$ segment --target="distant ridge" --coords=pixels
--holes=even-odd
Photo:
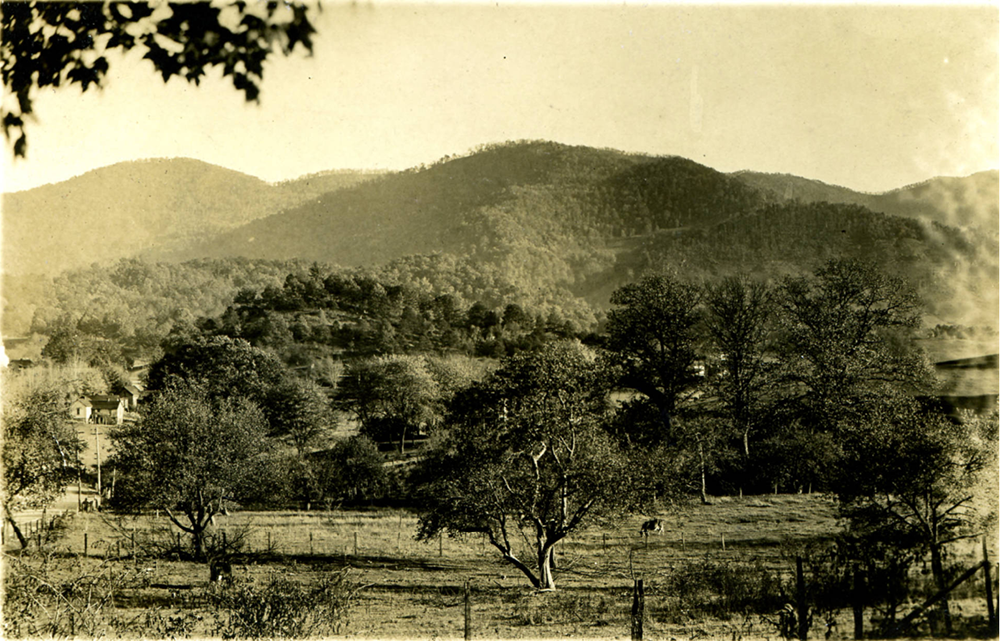
[[[190,158],[134,160],[96,169],[62,182],[3,195],[4,271],[8,273],[57,273],[66,269],[110,261],[156,247],[176,245],[237,226],[296,205],[309,198],[371,178],[371,173],[347,171],[326,172],[274,185],[248,175]]]
[[[989,170],[962,177],[937,177],[881,193],[867,193],[854,191],[847,188],[786,174],[771,174],[748,171],[734,172],[733,176],[757,188],[767,190],[785,200],[798,200],[804,202],[824,202],[862,205],[873,211],[892,215],[916,218],[962,228],[976,228],[996,236],[1000,221],[1000,171]]]
[[[389,266],[390,271],[413,276],[411,256],[445,256],[490,268],[518,290],[543,292],[562,288],[602,308],[615,288],[650,270],[671,270],[693,279],[713,278],[730,273],[752,273],[771,279],[810,270],[828,258],[842,256],[872,259],[916,282],[941,318],[967,318],[996,298],[996,249],[982,234],[941,224],[947,214],[917,191],[913,199],[921,207],[906,218],[868,208],[872,196],[798,177],[747,173],[725,174],[682,157],[657,157],[534,141],[487,146],[468,156],[447,158],[431,166],[390,174],[320,197],[174,252],[149,258],[177,260],[242,256],[257,259],[282,260],[294,258],[346,266]],[[981,208],[969,213],[970,220],[993,215],[988,203],[973,203]],[[886,208],[903,198],[895,193],[880,202]]]
[[[207,258],[292,260],[377,269],[395,279],[445,293],[457,283],[487,279],[490,290],[552,300],[579,296],[600,309],[615,288],[648,272],[670,270],[695,281],[744,272],[771,279],[811,270],[831,257],[863,257],[911,280],[921,290],[934,320],[997,326],[997,236],[997,171],[983,172],[964,178],[939,178],[880,194],[869,194],[790,175],[741,172],[726,174],[679,156],[654,156],[537,141],[484,145],[469,153],[401,172],[324,172],[273,185],[239,173],[189,159],[157,160],[111,166],[57,185],[4,196],[5,269],[50,273],[129,256],[168,263]]]

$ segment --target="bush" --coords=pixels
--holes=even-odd
[[[532,593],[520,594],[508,601],[513,607],[512,621],[517,625],[527,626],[550,625],[558,625],[613,626],[625,611],[622,604],[626,602],[623,597],[608,593],[593,593],[577,594],[561,592],[543,593]]]
[[[124,593],[144,586],[145,577],[133,569],[109,562],[102,563],[84,570],[77,567],[76,560],[41,550],[33,554],[16,557],[4,555],[3,638],[47,637],[97,637],[114,634],[116,630],[130,628],[133,622],[125,618],[116,608],[116,600]],[[132,627],[136,631],[141,633],[143,629]]]
[[[758,559],[746,561],[725,560],[719,561],[706,557],[703,561],[686,563],[668,576],[666,583],[659,590],[668,597],[671,602],[666,608],[665,614],[669,623],[681,623],[687,620],[695,620],[708,616],[720,619],[728,619],[736,614],[744,615],[748,613],[765,614],[779,610],[785,602],[787,592],[779,574],[769,569]]]
[[[280,575],[273,574],[259,580],[239,578],[221,585],[211,597],[213,604],[221,611],[220,624],[216,633],[227,639],[299,638],[340,633],[345,623],[350,602],[356,591],[347,576],[347,570],[325,578],[315,586],[302,585]]]

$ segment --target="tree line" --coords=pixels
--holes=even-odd
[[[996,457],[997,417],[949,416],[933,403],[933,373],[912,341],[919,323],[920,303],[906,283],[863,261],[833,260],[809,275],[769,283],[739,276],[697,286],[670,275],[652,275],[615,291],[603,330],[586,341],[551,332],[536,344],[515,346],[497,359],[451,350],[354,354],[323,380],[310,368],[294,369],[268,346],[225,334],[226,316],[255,306],[363,315],[377,308],[408,309],[405,291],[377,292],[376,283],[334,277],[288,278],[281,289],[240,293],[236,305],[196,334],[175,334],[163,343],[164,356],[150,368],[147,384],[153,395],[137,419],[114,431],[118,477],[114,505],[120,509],[161,508],[192,536],[195,557],[213,516],[222,509],[287,501],[340,503],[393,500],[420,510],[420,537],[477,532],[538,588],[554,589],[553,549],[586,523],[690,496],[777,491],[822,491],[836,494],[848,524],[844,548],[885,571],[885,545],[912,559],[930,557],[935,582],[947,582],[946,547],[957,539],[979,533],[996,511],[986,498]],[[399,457],[417,434],[425,441],[411,465],[387,469],[375,443],[397,443]],[[471,306],[460,321],[477,331],[515,321],[494,310],[492,324]],[[347,441],[331,437],[337,412],[356,420],[360,435]],[[30,431],[35,424],[27,419],[6,424]],[[530,554],[514,542],[531,540]]]

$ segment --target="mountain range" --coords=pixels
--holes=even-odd
[[[491,266],[511,288],[530,298],[559,290],[604,307],[612,290],[650,270],[671,270],[697,280],[741,271],[774,278],[809,270],[833,255],[867,258],[911,279],[927,301],[931,321],[996,325],[997,289],[998,171],[988,171],[961,178],[939,178],[879,194],[868,194],[795,176],[752,172],[722,173],[681,157],[653,156],[543,142],[517,142],[482,147],[469,154],[401,172],[329,172],[274,185],[240,173],[187,159],[137,161],[98,169],[68,181],[3,196],[4,272],[54,274],[69,269],[135,255],[149,261],[175,262],[201,258],[301,259],[348,267],[386,267],[408,278],[425,278],[434,288],[435,273],[459,263]]]
[[[273,185],[251,176],[192,159],[175,158],[125,162],[93,170],[65,181],[28,190],[3,194],[3,269],[6,274],[42,273],[52,275],[70,269],[132,256],[152,247],[181,247],[202,238],[300,204],[322,194],[372,178],[378,172],[346,171],[324,172]]]

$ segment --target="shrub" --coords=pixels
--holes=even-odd
[[[687,562],[669,575],[659,591],[668,596],[673,603],[667,606],[665,614],[669,623],[680,623],[687,619],[699,619],[706,616],[722,619],[727,619],[736,614],[754,613],[759,614],[770,613],[780,609],[786,600],[786,589],[779,574],[769,569],[758,559],[746,561],[732,560],[717,560],[707,557],[697,562]]]
[[[116,601],[124,592],[144,586],[145,578],[132,569],[108,561],[84,570],[76,566],[76,560],[52,554],[43,550],[32,555],[4,556],[3,633],[4,638],[102,636],[129,625],[116,608]]]
[[[283,576],[273,574],[261,579],[239,578],[221,585],[211,596],[214,605],[222,611],[217,633],[225,639],[296,638],[333,634],[339,634],[346,621],[349,604],[356,591],[347,576],[347,570],[327,577],[314,586],[299,584]]]
[[[517,625],[527,626],[546,625],[560,625],[612,626],[625,610],[622,604],[627,602],[625,598],[608,593],[593,593],[577,594],[561,592],[543,593],[532,593],[521,594],[509,601],[513,607],[512,621]]]

